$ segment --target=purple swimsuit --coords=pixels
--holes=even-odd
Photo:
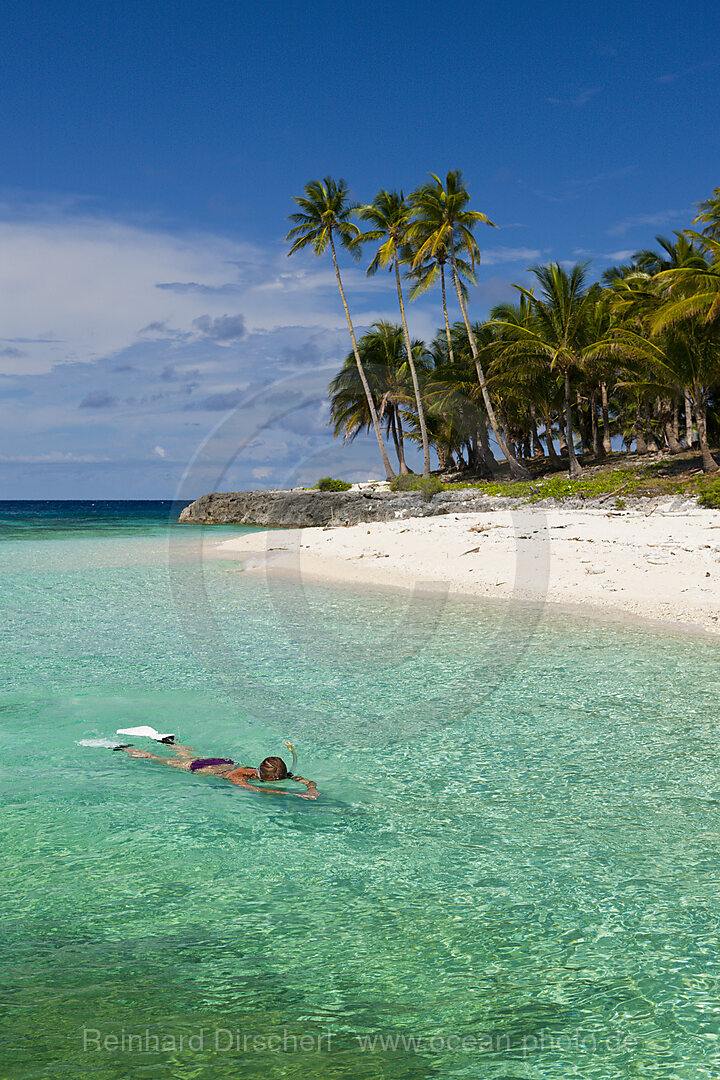
[[[225,764],[234,764],[233,759],[224,759],[215,757],[213,758],[202,758],[193,760],[189,767],[191,772],[210,766],[213,766]]]

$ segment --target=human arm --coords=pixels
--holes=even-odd
[[[306,793],[299,795],[299,797],[309,799],[316,799],[319,793],[315,784],[314,781],[298,776],[291,777],[294,781],[305,785],[307,789]]]
[[[317,799],[317,790],[313,782],[300,778],[292,778],[306,784],[308,788],[307,793],[302,793],[275,789],[257,785],[250,782],[252,780],[258,780],[258,773],[257,769],[246,767],[241,767],[225,775],[225,779],[237,785],[253,791],[267,795],[282,795],[293,796],[308,799]]]

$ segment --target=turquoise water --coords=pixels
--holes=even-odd
[[[168,526],[168,506],[103,506],[0,509],[3,773],[0,977],[3,1078],[307,1078],[567,1078],[707,1078],[720,1076],[720,753],[716,644],[706,638],[485,605],[274,584],[269,588],[228,561],[196,562],[199,528]],[[147,722],[177,733],[200,751],[254,764],[293,737],[303,773],[317,779],[319,801],[263,797],[77,742],[112,735],[116,727]]]

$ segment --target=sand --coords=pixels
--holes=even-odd
[[[720,512],[670,500],[641,509],[619,510],[600,508],[570,509],[520,505],[516,510],[410,519],[337,528],[268,531],[241,536],[215,545],[216,554],[237,559],[245,572],[295,574],[307,579],[363,586],[449,592],[466,597],[491,597],[587,607],[691,626],[720,634]]]

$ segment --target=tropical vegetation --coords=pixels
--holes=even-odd
[[[408,195],[383,189],[366,205],[352,203],[346,181],[327,178],[310,182],[295,200],[300,210],[291,215],[290,254],[308,246],[319,256],[330,250],[352,348],[329,388],[331,420],[336,436],[350,442],[363,431],[375,433],[387,479],[406,490],[412,482],[405,452],[409,440],[421,450],[427,490],[433,451],[441,474],[455,482],[481,478],[525,487],[543,473],[566,471],[574,482],[622,448],[642,454],[661,449],[674,456],[696,448],[705,474],[719,473],[714,447],[720,434],[720,188],[699,206],[694,228],[655,238],[657,247],[639,250],[627,263],[607,268],[595,281],[589,264],[552,263],[529,267],[530,278],[480,321],[472,321],[469,305],[481,252],[476,234],[478,226],[496,227],[487,214],[474,208],[459,170],[435,176]],[[374,247],[367,274],[386,268],[392,275],[400,322],[379,321],[357,337],[342,280],[338,248],[358,261],[368,244]],[[431,342],[411,337],[407,308],[417,296],[439,286],[444,322]],[[718,498],[714,489],[703,494],[708,501]],[[450,315],[454,303],[460,318]]]

